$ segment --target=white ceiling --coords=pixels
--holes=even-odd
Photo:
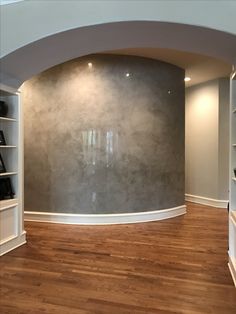
[[[187,87],[221,77],[226,77],[230,75],[232,69],[231,65],[220,60],[210,57],[171,49],[149,48],[131,48],[127,49],[123,49],[108,51],[103,52],[105,53],[114,54],[133,55],[156,59],[170,63],[178,66],[186,70],[186,77],[190,77],[192,81],[186,82],[186,87]]]

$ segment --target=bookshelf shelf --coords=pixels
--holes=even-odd
[[[8,172],[0,173],[0,175],[1,191],[5,191],[12,190],[14,198],[10,199],[12,193],[5,192],[1,194],[0,205],[0,256],[10,251],[21,244],[25,243],[25,232],[23,228],[23,162],[22,127],[21,118],[22,114],[21,109],[20,96],[19,92],[14,90],[10,87],[4,86],[0,84],[0,100],[5,102],[8,107],[8,116],[4,117],[0,116],[0,129],[3,133],[7,145],[0,145],[0,151],[2,160]]]

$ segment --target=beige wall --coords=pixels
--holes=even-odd
[[[218,181],[219,179],[218,191],[220,199],[228,199],[229,187],[229,113],[229,79],[221,79],[219,86],[219,174]]]
[[[186,193],[192,195],[222,200],[228,200],[228,137],[228,106],[229,104],[227,99],[229,92],[228,79],[220,79],[201,84],[191,87],[186,90]]]

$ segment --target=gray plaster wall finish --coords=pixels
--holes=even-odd
[[[184,98],[184,71],[176,66],[155,60],[131,56],[107,55],[92,55],[70,61],[50,69],[27,81],[22,88],[22,97],[24,106],[25,136],[25,210],[30,211],[94,214],[139,212],[177,207],[184,204]],[[87,66],[90,61],[93,67]]]

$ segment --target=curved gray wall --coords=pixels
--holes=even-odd
[[[92,55],[67,62],[40,74],[25,83],[22,89],[25,117],[25,210],[73,213],[88,213],[92,214],[134,212],[162,209],[184,205],[184,70],[166,63],[140,57],[105,55]],[[94,67],[88,68],[88,62],[92,62]],[[131,73],[128,78],[125,73]]]

